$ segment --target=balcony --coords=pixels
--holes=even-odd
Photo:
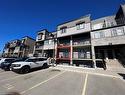
[[[36,46],[35,49],[38,50],[42,50],[43,48],[43,46]]]
[[[86,59],[91,59],[91,48],[89,47],[83,47],[85,48],[81,47],[77,47],[79,48],[74,47],[73,50],[73,60],[86,60],[84,59],[88,60]]]
[[[120,26],[125,24],[125,19],[123,18],[118,18],[120,19],[115,19],[111,21],[110,20],[108,21],[109,20],[105,21],[105,20],[102,22],[96,24],[92,24],[92,30],[97,30],[109,28]]]
[[[66,31],[62,33],[62,30],[57,31],[57,37],[61,37],[68,36],[72,35],[77,34],[83,33],[90,32],[91,28],[90,27],[90,23],[86,23],[85,25],[84,23],[84,28],[80,29],[76,28],[78,27],[76,26],[70,28],[66,28]]]
[[[17,44],[16,44],[10,44],[10,46],[8,47],[13,48],[17,46]]]
[[[77,40],[73,40],[73,47],[82,46],[86,46],[91,45],[91,43],[90,39],[83,39],[85,40],[79,39],[75,39]]]
[[[20,51],[20,47],[16,47],[14,51],[14,53],[19,53]]]
[[[8,48],[4,50],[4,53],[9,53],[9,49]]]
[[[16,46],[20,46],[21,45],[21,41],[19,40],[14,41],[10,42],[9,47],[10,48],[15,48]]]
[[[92,45],[97,46],[108,45],[112,45],[125,44],[125,26],[118,26],[116,27],[107,29],[94,31],[95,32],[91,32],[92,44]]]
[[[55,48],[54,44],[50,44],[48,45],[44,45],[43,49],[46,50],[55,49]]]

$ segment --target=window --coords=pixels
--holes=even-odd
[[[85,22],[80,23],[76,24],[77,30],[79,30],[85,28]]]
[[[41,40],[43,36],[43,33],[39,33],[41,34],[38,34],[38,40]]]
[[[39,41],[42,37],[42,35],[40,33],[38,36]]]
[[[66,33],[66,31],[67,27],[62,27],[61,29],[60,27],[61,33],[61,34]]]
[[[28,59],[24,62],[36,62],[38,60],[36,59]]]
[[[38,58],[37,61],[43,61],[47,60],[47,58]]]
[[[51,45],[54,44],[54,40],[49,40],[49,44]]]
[[[103,24],[104,23],[100,23],[96,24],[93,24],[92,27],[93,30],[100,29],[102,28]]]
[[[117,31],[117,35],[120,35],[118,36],[123,35],[124,35],[124,31],[123,28],[118,28]]]
[[[5,59],[6,62],[11,62],[15,60],[16,59]]]
[[[111,34],[110,30],[106,30],[105,32],[104,30],[105,36],[106,37],[111,37]]]
[[[23,39],[22,41],[23,45],[25,43],[25,39]]]
[[[105,36],[103,31],[99,32],[100,34],[100,38],[104,38]]]
[[[117,30],[115,29],[111,29],[112,36],[117,36]]]
[[[94,34],[94,38],[100,38],[100,33],[99,32],[95,32]]]
[[[45,43],[43,44],[48,45],[49,44],[49,40],[47,40],[43,42]]]

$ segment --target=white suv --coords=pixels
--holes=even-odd
[[[16,62],[12,63],[11,68],[12,70],[20,73],[27,73],[31,70],[30,69],[41,67],[48,67],[48,65],[47,58],[43,57],[31,57],[33,58],[29,58],[23,62]]]

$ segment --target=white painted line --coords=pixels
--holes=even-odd
[[[5,84],[3,87],[9,90],[9,89],[13,89],[15,87],[10,84]]]
[[[55,78],[59,76],[64,73],[66,72],[64,71],[50,78],[39,83],[28,89],[21,92],[21,94],[23,94],[39,86]]]
[[[57,67],[56,69],[64,70],[67,71],[79,73],[87,73],[92,75],[96,75],[108,77],[115,78],[120,78],[120,77],[112,75],[103,74],[99,73],[94,73],[83,71],[72,70],[60,68]]]
[[[41,72],[44,70],[39,70],[41,71],[36,71],[31,73],[22,75],[18,75],[14,77],[6,79],[0,80],[0,82],[11,80],[22,77],[29,75],[30,75]]]
[[[83,88],[82,95],[85,95],[86,93],[87,84],[88,78],[88,74],[87,72],[85,79],[84,85]]]

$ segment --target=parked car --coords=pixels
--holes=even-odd
[[[12,63],[11,67],[13,71],[20,73],[26,73],[30,72],[31,69],[41,67],[48,67],[48,65],[47,58],[45,57],[31,57],[33,58],[28,58],[26,61],[22,62],[16,62]]]
[[[17,59],[7,60],[6,61],[1,63],[1,68],[5,70],[10,70],[11,64],[15,62],[25,61],[27,59],[25,58],[15,58]]]
[[[0,66],[1,68],[1,63],[12,60],[15,60],[15,58],[1,58],[0,61]]]

